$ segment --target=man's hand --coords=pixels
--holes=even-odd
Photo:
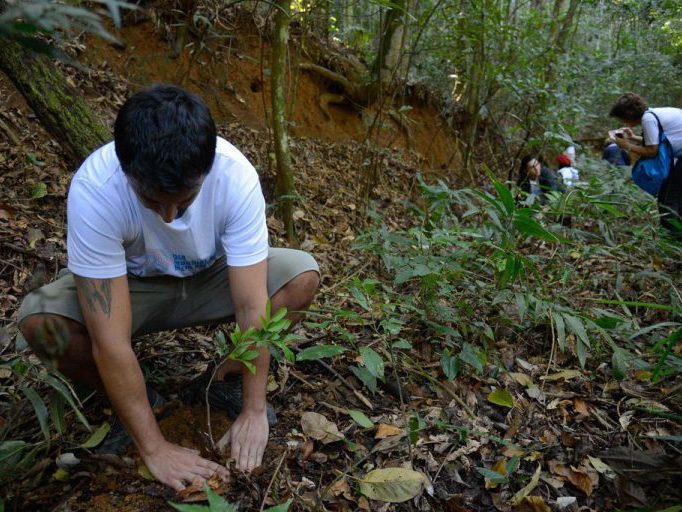
[[[164,441],[157,449],[149,453],[141,453],[144,463],[152,474],[162,483],[171,487],[177,491],[184,489],[186,485],[198,478],[208,480],[213,474],[218,473],[222,478],[227,478],[228,473],[225,467],[201,457],[198,451],[183,447]]]
[[[257,467],[261,464],[264,451],[268,441],[269,429],[266,410],[261,411],[243,410],[223,437],[218,441],[217,446],[220,451],[224,451],[229,442],[231,446],[231,454],[236,462],[236,468],[243,471],[250,471]]]

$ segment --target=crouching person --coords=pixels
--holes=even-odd
[[[197,478],[207,479],[215,473],[226,475],[225,467],[164,439],[152,410],[163,399],[144,382],[142,371],[131,345],[131,338],[151,332],[235,320],[242,329],[259,326],[269,297],[274,311],[282,307],[297,313],[308,307],[319,285],[319,269],[313,257],[301,251],[268,247],[264,200],[256,170],[234,146],[218,136],[210,113],[202,99],[175,86],[158,85],[131,96],[122,107],[115,122],[114,141],[94,151],[73,177],[67,201],[68,230],[67,234],[68,270],[55,281],[26,296],[17,318],[22,333],[38,354],[46,358],[46,347],[64,346],[53,355],[62,374],[106,393],[123,428],[113,429],[104,444],[118,452],[134,441],[146,466],[159,481],[179,491]],[[234,422],[219,444],[230,445],[237,468],[248,471],[261,464],[274,414],[269,414],[265,395],[270,353],[264,347],[255,361],[256,373],[251,375],[241,364],[218,368],[215,395],[224,389],[228,410],[236,411]],[[229,384],[244,388],[234,393]]]

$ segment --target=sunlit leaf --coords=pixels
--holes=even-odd
[[[397,503],[405,502],[420,494],[425,487],[430,484],[426,475],[420,472],[404,468],[388,468],[373,470],[360,480],[360,492],[365,496],[370,499],[386,502]]]
[[[352,419],[359,425],[364,428],[373,428],[374,424],[363,412],[355,409],[352,409],[348,411]]]
[[[487,395],[487,400],[492,403],[498,405],[511,408],[514,406],[514,401],[512,395],[505,389],[497,388]]]
[[[374,377],[381,379],[384,377],[384,362],[380,355],[370,347],[364,346],[359,349],[363,364]]]
[[[327,357],[334,357],[341,354],[348,349],[338,345],[316,345],[318,346],[309,347],[300,351],[296,356],[296,360],[300,362],[301,361],[318,360]]]

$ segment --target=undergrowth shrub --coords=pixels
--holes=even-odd
[[[380,260],[381,279],[354,279],[348,287],[352,306],[337,311],[334,319],[314,324],[316,328],[329,328],[342,343],[349,344],[360,356],[351,370],[372,392],[385,376],[384,361],[395,362],[398,349],[406,365],[419,368],[413,348],[419,345],[419,357],[439,361],[446,379],[453,379],[463,371],[484,372],[493,342],[532,343],[544,354],[556,349],[573,354],[583,368],[591,357],[597,362],[610,355],[613,376],[622,379],[629,369],[647,370],[652,380],[682,370],[682,359],[673,350],[682,335],[679,322],[682,304],[678,288],[681,248],[665,239],[659,231],[655,203],[629,181],[622,171],[593,160],[582,163],[587,181],[563,194],[549,193],[547,204],[526,205],[518,201],[515,192],[491,176],[491,190],[451,189],[443,182],[429,183],[418,177],[422,200],[408,205],[411,217],[403,229],[390,229],[376,213],[374,226],[357,241],[357,249]]]

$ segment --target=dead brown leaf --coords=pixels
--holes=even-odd
[[[577,412],[582,415],[588,416],[590,415],[589,408],[589,404],[585,401],[579,398],[574,398],[573,402],[573,406],[576,412]]]
[[[404,432],[403,428],[394,425],[384,424],[383,423],[378,425],[375,434],[374,439],[383,439],[394,436],[399,435]]]
[[[493,465],[491,469],[496,472],[502,475],[507,475],[506,466],[506,459],[503,458],[499,460]],[[484,478],[485,484],[484,483],[486,489],[494,489],[498,487],[499,483],[491,481],[486,476],[485,480]]]
[[[314,439],[319,440],[324,444],[326,444],[342,440],[345,436],[339,431],[335,423],[328,420],[324,415],[313,412],[307,412],[302,415],[301,422],[303,432],[310,437]]]
[[[571,466],[567,466],[556,461],[548,462],[551,472],[567,480],[587,496],[591,495],[598,484],[599,478],[598,473],[592,468],[583,464],[578,468]]]
[[[523,499],[523,501],[513,509],[517,512],[551,512],[550,508],[545,502],[543,498],[539,496],[528,496]]]

